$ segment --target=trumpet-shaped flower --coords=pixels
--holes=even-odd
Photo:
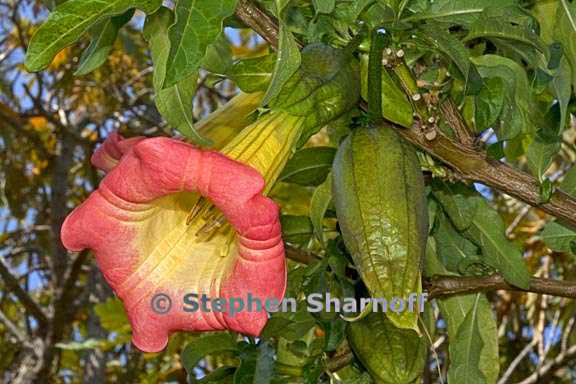
[[[170,333],[178,330],[195,331],[231,330],[250,335],[259,335],[267,320],[267,312],[242,310],[237,313],[198,310],[190,313],[184,310],[183,299],[189,293],[211,298],[240,299],[246,304],[249,295],[263,303],[268,299],[281,300],[286,286],[286,269],[278,208],[274,202],[263,195],[266,181],[270,186],[283,167],[299,134],[303,119],[292,117],[284,113],[272,113],[246,128],[223,149],[223,153],[203,150],[178,140],[166,138],[123,138],[114,132],[92,156],[92,164],[108,173],[95,191],[67,217],[62,229],[62,242],[70,251],[93,250],[104,277],[124,304],[133,332],[132,341],[142,351],[153,352],[165,349]],[[226,224],[213,226],[215,208],[226,218]]]

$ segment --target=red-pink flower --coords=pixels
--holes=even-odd
[[[189,313],[183,310],[183,295],[190,293],[215,298],[239,298],[246,302],[249,294],[265,303],[267,298],[281,300],[286,287],[286,270],[278,207],[273,201],[261,194],[266,182],[255,169],[229,158],[218,152],[201,150],[189,144],[170,138],[138,138],[126,139],[112,133],[92,157],[92,164],[108,172],[96,191],[67,217],[62,229],[62,240],[67,249],[74,251],[89,249],[94,251],[98,264],[106,279],[124,304],[132,327],[134,345],[146,352],[160,351],[166,346],[170,333],[178,330],[195,331],[231,330],[251,335],[259,335],[267,320],[267,312],[243,310],[237,314],[199,311]],[[207,198],[222,212],[233,230],[219,230],[208,240],[196,235],[206,223],[202,218],[189,222],[188,217],[201,196]],[[173,301],[168,313],[158,313],[152,309],[152,298],[158,294],[165,294]],[[165,301],[162,308],[168,308]]]

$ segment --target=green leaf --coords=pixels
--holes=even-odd
[[[266,105],[280,93],[283,86],[298,69],[301,62],[301,57],[299,49],[293,36],[286,28],[281,26],[280,29],[279,45],[274,68],[266,93],[262,101],[262,105]]]
[[[483,384],[488,383],[486,376],[480,369],[480,363],[482,352],[484,345],[480,331],[480,323],[479,316],[481,299],[486,299],[479,293],[475,296],[473,305],[467,313],[459,327],[455,338],[450,340],[450,346],[449,351],[451,360],[448,378],[450,382],[460,383]],[[481,301],[486,305],[486,301]],[[481,327],[485,327],[484,322]],[[490,310],[488,305],[488,312]]]
[[[576,242],[576,231],[570,228],[564,226],[557,221],[553,221],[546,224],[541,234],[541,236],[546,245],[555,251],[562,252],[573,252],[573,242]],[[576,167],[573,166],[566,174],[559,187],[562,191],[573,197],[576,196]]]
[[[195,339],[185,347],[181,355],[182,364],[186,371],[189,377],[195,378],[194,369],[200,361],[207,355],[226,351],[234,352],[238,352],[238,346],[233,336],[227,333],[216,333],[212,334],[206,334]]]
[[[505,228],[504,223],[497,211],[490,207],[488,203],[482,199],[474,217],[472,226],[466,232],[469,237],[482,249],[483,260],[502,274],[506,281],[521,288],[527,289],[530,281],[530,275],[524,262],[522,256],[521,250],[508,240],[505,235]]]
[[[215,74],[223,75],[228,74],[232,66],[232,54],[228,40],[222,33],[219,38],[214,42],[208,45],[205,56],[202,61],[202,68]]]
[[[276,338],[281,337],[290,341],[294,341],[299,339],[309,332],[316,326],[316,322],[312,314],[308,312],[304,303],[300,304],[296,313],[279,313],[280,316],[273,316],[267,323],[261,335],[261,339],[268,339],[272,337]]]
[[[546,245],[555,251],[562,252],[572,252],[572,242],[576,240],[576,232],[571,229],[567,228],[563,226],[557,222],[549,222],[544,228],[541,234],[542,239]]]
[[[559,152],[561,145],[561,138],[542,138],[537,135],[534,140],[529,146],[526,153],[528,165],[533,174],[537,177],[540,182],[544,182],[544,173],[552,163],[553,159]]]
[[[313,235],[314,231],[311,221],[307,216],[283,215],[281,216],[282,236],[285,242],[300,245],[304,245],[308,243]]]
[[[223,30],[223,20],[233,14],[236,6],[236,0],[178,0],[175,9],[175,23],[170,27],[168,32],[170,44],[170,49],[166,66],[166,73],[163,82],[163,88],[168,88],[192,76],[196,76],[209,45],[219,37]]]
[[[335,0],[313,0],[313,4],[316,11],[316,13],[320,13],[329,14],[333,12],[335,8],[336,2]]]
[[[496,42],[503,40],[508,40],[514,44],[522,44],[524,48],[528,49],[532,48],[538,50],[541,54],[546,52],[546,48],[535,31],[535,22],[533,18],[523,10],[517,6],[512,7],[494,8],[486,8],[478,20],[471,25],[468,35],[463,39],[466,42],[479,38],[485,38],[491,40],[497,39]]]
[[[568,60],[572,69],[572,82],[575,90],[576,88],[576,4],[574,1],[564,0],[559,0],[559,4],[556,18],[557,22],[554,26],[554,37],[562,44],[564,53]]]
[[[272,100],[277,97],[285,84],[299,68],[301,63],[301,56],[299,47],[293,35],[289,30],[285,22],[283,14],[284,8],[288,5],[289,1],[281,0],[275,0],[276,12],[280,23],[279,28],[278,49],[275,64],[270,83],[262,101],[262,105],[266,105]]]
[[[404,21],[412,21],[433,20],[433,22],[442,22],[450,24],[454,24],[469,25],[478,20],[479,20],[485,8],[492,7],[504,7],[517,4],[515,0],[437,0],[433,1],[425,0],[416,0],[408,7],[414,14],[405,18]]]
[[[562,132],[566,126],[566,122],[568,117],[568,105],[570,101],[572,93],[571,84],[572,84],[573,76],[569,61],[565,58],[561,58],[559,66],[555,72],[553,79],[550,85],[555,96],[560,106],[561,117],[558,132]]]
[[[324,350],[329,352],[334,351],[340,346],[342,342],[346,335],[346,330],[348,323],[339,317],[336,317],[328,321],[321,321],[322,328],[325,334],[324,340],[325,340],[324,346]]]
[[[129,321],[121,301],[116,298],[112,297],[107,299],[104,303],[99,303],[94,306],[94,310],[100,321],[100,325],[105,329],[111,332],[128,332],[130,328]]]
[[[436,240],[438,257],[447,270],[456,273],[461,272],[461,267],[466,261],[478,259],[479,249],[476,245],[456,231],[448,219],[441,213],[438,217],[438,222],[437,227],[434,233],[434,239]]]
[[[26,55],[25,66],[30,71],[39,71],[45,69],[59,51],[79,40],[93,26],[109,17],[121,14],[132,8],[138,8],[147,13],[151,13],[161,5],[161,0],[110,0],[106,1],[92,0],[69,0],[56,7],[46,20],[35,33],[30,41]]]
[[[568,172],[567,172],[562,181],[559,187],[563,191],[573,197],[576,197],[576,167],[572,166]]]
[[[144,36],[148,40],[154,65],[153,83],[156,94],[155,103],[158,110],[170,126],[177,130],[186,137],[201,145],[208,145],[212,143],[198,134],[193,124],[193,100],[197,84],[197,74],[192,75],[167,88],[163,88],[162,82],[165,75],[170,49],[170,43],[168,29],[173,22],[174,18],[172,11],[165,7],[161,7],[158,11],[147,17],[144,29]]]
[[[288,182],[305,186],[316,186],[323,183],[331,169],[333,160],[337,149],[330,147],[312,147],[306,148],[296,152],[287,163],[279,178],[280,181]]]
[[[324,245],[324,233],[323,220],[327,210],[332,200],[332,179],[329,175],[324,182],[314,190],[310,203],[310,217],[314,230],[315,236],[322,245]]]
[[[553,104],[544,117],[539,120],[539,129],[529,146],[526,153],[528,166],[532,172],[538,179],[541,183],[545,183],[544,174],[551,164],[554,158],[559,152],[561,147],[563,127],[559,126],[558,122],[562,120],[561,113],[562,107],[559,100],[558,103]]]
[[[442,207],[456,228],[460,231],[462,231],[470,227],[478,209],[482,197],[471,187],[469,187],[462,183],[448,183],[434,178],[432,185],[432,192],[434,196],[440,203]]]
[[[484,294],[470,294],[466,295],[457,295],[441,298],[437,300],[442,316],[446,322],[449,341],[449,348],[450,364],[448,373],[450,382],[467,383],[467,381],[458,380],[461,376],[464,364],[476,361],[470,368],[473,372],[480,373],[478,377],[485,379],[481,383],[491,384],[496,383],[498,377],[499,357],[497,325],[489,303]],[[453,275],[441,264],[436,255],[437,246],[433,238],[428,243],[425,267],[425,276],[429,278],[441,275]],[[466,359],[466,345],[471,346],[472,359]],[[478,328],[472,322],[473,316],[477,318]],[[469,343],[478,343],[482,347],[476,347]],[[472,331],[471,337],[466,335],[467,331]],[[464,326],[465,320],[469,321],[468,325]],[[476,314],[472,313],[476,305]],[[475,357],[474,353],[479,353],[479,357]]]
[[[505,92],[504,81],[498,77],[486,79],[479,93],[474,97],[474,106],[475,130],[479,133],[488,128],[492,127],[497,121],[502,112],[504,106]]]
[[[522,133],[535,133],[534,116],[534,106],[533,91],[528,81],[527,75],[523,67],[511,59],[495,55],[483,55],[485,56],[471,57],[472,62],[476,64],[480,73],[483,78],[499,78],[505,83],[504,106],[498,120],[497,132],[499,140],[506,140],[513,139]]]
[[[98,24],[92,28],[90,32],[91,36],[91,43],[82,54],[80,58],[80,65],[74,73],[75,76],[84,75],[91,72],[102,65],[105,62],[108,55],[111,50],[116,39],[119,31],[126,23],[128,23],[134,14],[134,9],[130,9],[123,14],[118,16],[112,17],[105,21]]]
[[[233,375],[237,368],[233,366],[220,366],[201,379],[196,381],[199,384],[205,384],[212,383],[210,384],[219,383],[226,383],[223,380],[228,378]]]
[[[230,77],[242,91],[249,93],[261,91],[266,91],[271,79],[276,58],[276,54],[270,54],[265,56],[240,60],[233,64],[228,74]]]
[[[261,341],[257,346],[246,343],[241,343],[239,352],[239,356],[241,361],[240,365],[234,374],[232,384],[253,384],[257,383],[267,384],[272,382],[275,362],[274,349],[267,341]]]
[[[294,116],[300,116],[305,119],[303,131],[298,141],[298,147],[304,144],[310,136],[317,132],[325,125],[343,116],[355,106],[360,96],[359,83],[359,72],[356,59],[347,51],[342,49],[336,49],[321,43],[307,45],[302,52],[302,64],[296,73],[289,79],[276,98],[269,103],[271,109],[285,111]]]

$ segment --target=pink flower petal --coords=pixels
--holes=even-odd
[[[88,248],[94,251],[99,266],[108,282],[123,302],[132,326],[134,344],[143,351],[156,352],[165,348],[170,333],[178,330],[197,331],[231,330],[251,335],[259,335],[267,321],[266,311],[244,311],[235,314],[198,311],[194,313],[183,311],[183,296],[188,293],[205,294],[211,298],[238,298],[247,303],[249,294],[265,303],[267,298],[282,299],[286,285],[286,269],[278,206],[262,194],[265,182],[257,170],[212,151],[204,151],[180,141],[167,138],[137,138],[125,140],[119,135],[112,135],[92,157],[94,165],[109,172],[96,191],[67,217],[62,228],[62,242],[68,250],[77,251]],[[197,241],[193,230],[186,225],[186,218],[196,196],[190,192],[196,192],[209,199],[224,215],[237,233],[235,248],[225,257],[215,254],[213,245],[226,242],[223,235],[205,243]],[[151,306],[152,297],[160,293],[168,295],[173,302],[169,313],[156,313]]]

